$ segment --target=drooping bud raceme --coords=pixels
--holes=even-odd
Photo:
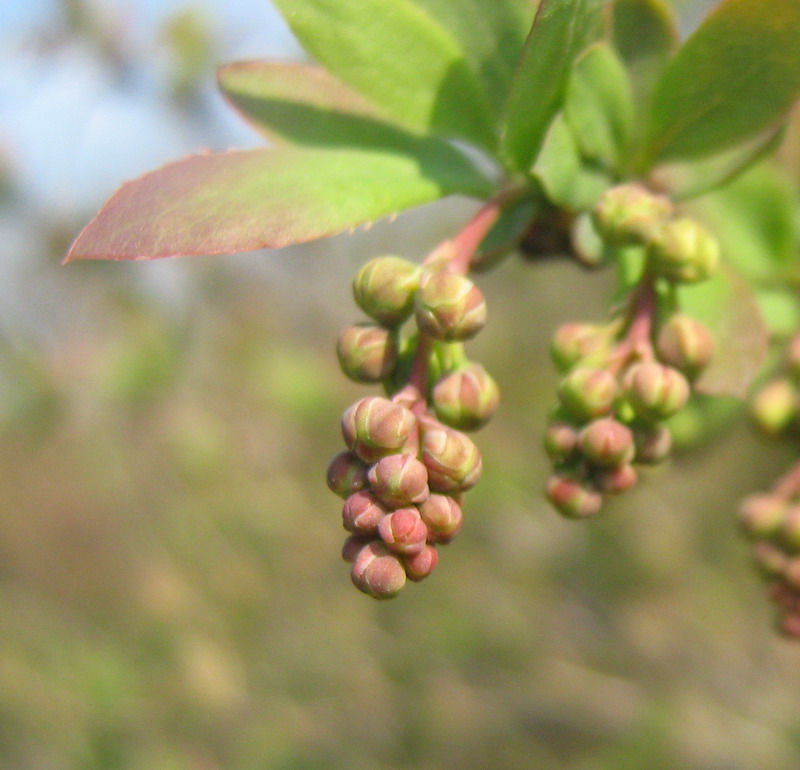
[[[390,598],[398,593],[406,583],[406,573],[400,558],[389,550],[382,541],[371,541],[361,549],[354,559],[351,574],[354,585],[360,590],[378,599]]]
[[[392,331],[384,327],[371,324],[360,324],[349,327],[341,334],[337,343],[337,354],[341,368],[345,375],[356,382],[375,383],[382,381],[392,373],[398,358],[398,348],[396,336]]]
[[[657,421],[665,419],[677,413],[686,403],[690,394],[690,387],[685,377],[674,368],[650,361],[633,364],[624,376],[624,393],[630,404],[638,416],[645,420]]]
[[[596,229],[605,242],[612,246],[620,246],[641,244],[646,242],[654,230],[671,216],[673,211],[672,203],[667,197],[655,194],[640,185],[634,184],[625,184],[606,190],[600,198],[592,213]]]
[[[366,487],[368,466],[353,452],[345,451],[336,455],[329,464],[326,475],[326,480],[329,488],[336,494],[343,498],[347,498],[351,494]]]
[[[403,406],[381,397],[371,396],[360,399],[345,412],[342,418],[342,430],[346,445],[352,450],[365,462],[372,463],[387,455],[407,451],[416,455],[416,448],[413,441],[416,431],[416,419],[411,411]]]
[[[428,530],[428,540],[437,543],[449,543],[461,528],[463,523],[463,512],[458,503],[450,495],[432,494],[418,508],[420,515]]]
[[[631,462],[635,454],[635,449],[633,435],[630,429],[613,418],[602,418],[593,421],[583,428],[580,433],[579,440],[580,449],[589,460],[599,466],[604,468],[620,466]]]
[[[652,234],[649,240],[647,250],[650,266],[655,273],[674,283],[695,283],[708,279],[716,270],[719,260],[719,244],[715,237],[696,221],[688,218],[679,218],[665,223]]]
[[[476,446],[467,435],[429,419],[422,427],[421,457],[428,470],[430,488],[434,491],[449,493],[467,490],[476,484],[479,479],[482,469],[481,455]]]
[[[561,382],[558,395],[563,406],[572,416],[580,420],[590,419],[608,414],[611,410],[618,393],[617,381],[613,374],[607,370],[585,367],[578,367],[568,374]]]
[[[448,374],[441,378],[434,387],[432,393],[432,401],[437,416],[443,423],[460,430],[476,430],[484,425],[494,414],[499,404],[499,390],[494,380],[480,364],[472,363],[463,368]]]
[[[370,488],[379,500],[386,505],[396,508],[422,502],[429,496],[427,467],[421,462],[409,454],[395,454],[384,457],[380,460],[369,470],[368,477]]]
[[[563,515],[569,518],[585,518],[597,514],[602,506],[602,493],[575,479],[563,474],[555,474],[548,479],[545,492],[548,499],[555,508]]]
[[[556,330],[551,345],[551,357],[560,371],[567,372],[578,364],[589,365],[609,351],[609,335],[607,329],[592,324],[580,323],[575,322],[562,325]]]
[[[409,317],[413,309],[415,294],[419,287],[421,268],[410,261],[394,256],[382,256],[371,260],[360,269],[353,282],[353,293],[356,303],[367,315],[385,325],[390,326],[398,325]]]
[[[714,340],[708,328],[689,316],[682,314],[674,314],[660,330],[656,343],[656,352],[661,361],[678,369],[692,379],[708,366],[714,354]]]
[[[435,339],[453,342],[465,340],[474,336],[484,327],[486,320],[486,305],[482,292],[472,281],[460,274],[447,271],[441,271],[423,276],[420,289],[416,296],[415,315],[418,328]]]
[[[389,549],[399,554],[412,555],[423,550],[428,536],[427,528],[416,508],[398,508],[383,518],[378,525],[378,533]]]

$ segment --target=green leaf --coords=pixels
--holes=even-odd
[[[710,395],[728,395],[743,398],[766,358],[769,340],[767,329],[752,291],[744,280],[728,268],[719,270],[710,280],[696,285],[683,287],[678,290],[678,301],[682,310],[706,325],[714,334],[716,345],[715,355],[710,365],[696,384],[698,392]]]
[[[771,336],[788,339],[800,329],[800,305],[794,289],[783,287],[777,287],[773,289],[756,289],[755,295],[760,310]]]
[[[800,90],[800,2],[793,0],[724,0],[687,41],[666,68],[656,88],[649,118],[645,158],[647,165],[657,161],[700,158],[728,148],[780,122]]]
[[[392,126],[379,109],[317,65],[264,61],[230,63],[218,70],[218,83],[225,97],[249,123],[274,142],[285,142],[315,146],[367,146],[406,147],[417,140],[406,132]]]
[[[338,0],[274,0],[303,46],[330,72],[408,127],[420,131],[464,138],[484,147],[493,148],[495,142],[489,98],[478,76],[468,65],[464,52],[453,35],[411,0],[360,0],[353,2]]]
[[[515,70],[534,17],[536,3],[532,0],[420,0],[413,0],[417,5],[425,10],[456,38],[470,67],[479,77],[488,96],[494,115],[499,115],[506,101]]]
[[[452,147],[436,140],[420,140],[416,155],[360,150],[326,150],[285,147],[193,156],[166,166],[122,186],[75,241],[66,259],[149,259],[174,256],[222,254],[299,243],[337,233],[456,191],[485,198],[491,194],[491,185]]]
[[[633,106],[631,88],[625,68],[609,45],[602,41],[590,47],[577,61],[570,79],[565,104],[565,114],[582,155],[586,158],[602,162],[608,168],[616,168],[625,154],[630,139],[633,117]]]
[[[526,172],[530,169],[540,150],[549,125],[562,106],[572,64],[584,49],[600,35],[602,0],[542,0],[526,43],[510,92],[502,138],[504,155],[515,169]]]
[[[781,128],[769,130],[743,144],[705,159],[687,162],[678,162],[657,167],[650,176],[657,181],[657,185],[669,193],[673,200],[680,201],[687,200],[707,193],[730,182],[760,160],[769,155],[780,145],[785,132]]]

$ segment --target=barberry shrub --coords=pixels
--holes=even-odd
[[[426,255],[376,255],[353,279],[353,300],[364,316],[342,332],[335,350],[345,376],[375,388],[346,409],[341,419],[342,450],[327,466],[327,485],[342,498],[343,550],[355,587],[375,598],[388,598],[434,571],[440,552],[464,525],[464,495],[482,476],[482,457],[470,434],[489,421],[501,400],[498,385],[482,364],[469,358],[466,346],[487,324],[487,301],[473,278],[515,253],[534,265],[553,252],[588,270],[615,270],[618,285],[605,318],[576,318],[553,332],[551,357],[561,377],[543,438],[553,472],[541,485],[554,508],[568,518],[592,518],[669,455],[689,413],[697,440],[711,431],[712,421],[738,412],[709,406],[718,395],[745,399],[758,379],[751,412],[765,433],[799,439],[800,321],[794,286],[798,264],[795,182],[770,159],[780,147],[800,88],[800,5],[796,0],[722,0],[683,42],[666,0],[274,0],[299,40],[318,63],[238,62],[219,69],[219,86],[232,107],[270,140],[270,148],[195,155],[123,185],[75,241],[66,259],[134,260],[227,253],[302,243],[344,231],[455,193],[477,199],[474,217]],[[800,637],[800,470],[794,468],[768,492],[745,500],[741,520],[787,635]],[[771,380],[769,346],[789,351]]]

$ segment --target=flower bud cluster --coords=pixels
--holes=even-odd
[[[389,397],[369,396],[360,399],[343,413],[342,430],[346,450],[335,456],[328,467],[327,479],[330,489],[344,499],[342,522],[349,534],[341,554],[351,565],[351,579],[358,589],[377,599],[396,595],[408,580],[420,581],[437,567],[439,546],[450,542],[463,525],[462,494],[478,481],[483,466],[475,443],[462,431],[479,429],[493,414],[499,403],[499,392],[493,379],[481,365],[465,359],[462,343],[482,330],[487,315],[483,294],[471,280],[457,272],[424,268],[397,257],[379,257],[366,264],[357,274],[352,289],[357,304],[373,321],[346,329],[336,347],[344,374],[359,382],[382,382]],[[400,326],[413,316],[416,330],[402,339]]]
[[[751,413],[755,423],[767,436],[774,437],[796,435],[800,426],[800,332],[788,342],[784,352],[784,370],[779,376],[770,380],[757,391],[750,404]]]
[[[780,484],[770,492],[751,495],[742,502],[739,513],[741,528],[752,544],[752,555],[759,570],[768,585],[769,596],[778,608],[779,617],[778,626],[785,635],[800,639],[800,489],[781,489]]]
[[[627,184],[608,189],[601,197],[592,212],[595,228],[604,242],[611,247],[641,246],[645,249],[649,272],[674,284],[690,284],[704,281],[713,275],[719,262],[719,244],[716,238],[700,223],[688,217],[675,215],[673,206],[668,197],[655,194],[638,184]]]
[[[691,393],[691,382],[710,361],[713,353],[713,340],[708,330],[698,322],[682,314],[675,314],[662,325],[653,340],[647,339],[631,343],[632,326],[619,337],[620,325],[614,322],[606,326],[576,323],[565,324],[556,331],[551,348],[553,360],[563,375],[558,388],[559,404],[552,414],[544,439],[544,446],[554,465],[554,472],[545,485],[547,498],[561,514],[571,518],[583,518],[599,513],[605,496],[627,491],[637,483],[637,465],[657,465],[669,455],[672,441],[669,429],[664,423],[683,408]]]

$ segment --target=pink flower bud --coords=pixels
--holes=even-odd
[[[770,577],[783,576],[788,565],[789,560],[786,554],[779,548],[772,543],[767,541],[759,541],[753,547],[752,552],[755,563],[765,577]]]
[[[544,448],[551,459],[556,462],[566,461],[575,455],[578,447],[578,441],[579,431],[573,426],[564,422],[556,422],[547,427],[544,438]]]
[[[422,428],[421,457],[428,470],[430,489],[437,492],[449,492],[465,491],[475,485],[479,479],[482,469],[481,455],[476,446],[469,437],[462,433],[431,420],[425,423]]]
[[[420,581],[429,575],[434,569],[438,563],[439,557],[438,550],[432,545],[427,545],[418,553],[411,555],[404,555],[403,560],[408,578],[413,581]]]
[[[343,506],[342,513],[343,525],[345,529],[356,534],[373,534],[377,533],[379,522],[390,511],[376,497],[372,492],[364,490],[354,493],[348,497]]]
[[[357,535],[353,534],[348,536],[344,542],[342,549],[342,558],[346,561],[352,563],[365,545],[375,539],[367,535]]]
[[[600,492],[604,494],[620,494],[629,490],[637,483],[638,475],[634,467],[628,463],[617,467],[598,469],[593,475],[593,480],[595,485]]]
[[[354,452],[344,451],[336,455],[329,464],[326,474],[326,480],[329,488],[336,494],[343,498],[347,498],[351,494],[364,488],[367,483],[367,474],[368,466],[360,460]]]
[[[602,494],[573,478],[559,474],[555,474],[548,479],[546,486],[546,497],[560,513],[569,518],[585,518],[595,515],[600,511],[602,504]]]
[[[644,420],[657,421],[671,417],[683,408],[689,398],[690,388],[686,379],[677,369],[652,361],[648,361],[635,364],[629,368],[624,377],[625,395],[636,414]]]
[[[432,401],[437,417],[447,425],[462,430],[475,430],[483,426],[494,414],[499,404],[499,391],[494,380],[481,364],[473,363],[461,369],[450,373],[439,379],[432,391]]]
[[[412,313],[415,293],[418,289],[421,271],[419,266],[407,260],[392,255],[374,258],[360,269],[353,282],[353,292],[356,303],[370,317],[388,326],[393,326],[403,322]]]
[[[342,418],[342,431],[345,442],[364,462],[373,463],[384,456],[407,451],[408,447],[416,438],[416,418],[410,410],[403,406],[381,397],[370,396],[361,399],[346,410]],[[416,446],[410,453],[416,454]]]
[[[439,340],[450,341],[466,340],[476,335],[486,323],[486,306],[482,292],[471,280],[460,274],[447,271],[443,271],[425,275],[416,298],[415,313],[417,324],[420,330]]]
[[[392,598],[404,587],[406,580],[406,572],[398,556],[390,552],[383,542],[377,541],[372,541],[362,548],[354,560],[351,572],[352,581],[358,589],[377,599]]]
[[[348,328],[341,334],[337,343],[337,354],[340,365],[345,375],[356,382],[369,383],[377,383],[387,378],[395,368],[398,358],[398,348],[395,334],[387,328],[370,324],[360,324]]]
[[[561,382],[558,395],[563,406],[571,415],[580,420],[587,420],[608,414],[611,410],[618,393],[618,387],[616,379],[608,370],[585,367],[578,367],[568,374]]]
[[[708,328],[689,316],[682,314],[674,314],[661,329],[657,337],[656,348],[659,359],[663,362],[676,368],[692,379],[708,366],[714,354],[714,340]]]
[[[458,503],[450,495],[431,494],[426,501],[418,506],[420,515],[427,528],[429,541],[444,544],[450,542],[455,535],[460,531],[463,523],[463,512]]]
[[[601,358],[609,351],[610,341],[608,332],[605,328],[591,324],[573,322],[562,325],[556,331],[551,344],[551,355],[555,364],[561,371],[566,372],[578,364],[589,365],[593,362],[600,363],[595,360]]]
[[[743,530],[748,537],[755,539],[770,538],[780,530],[787,512],[787,503],[782,497],[772,494],[756,494],[747,497],[742,501],[739,512],[739,520]]]
[[[593,220],[598,232],[606,243],[613,246],[631,245],[644,243],[650,236],[652,232],[672,214],[673,208],[671,201],[665,196],[653,194],[641,185],[633,184],[625,184],[606,190],[600,198],[593,211]]]
[[[427,498],[429,494],[427,469],[423,463],[408,454],[397,454],[387,456],[378,461],[369,471],[368,478],[371,489],[378,499],[387,506],[394,508],[421,502]]]
[[[416,508],[400,508],[383,517],[378,526],[378,532],[381,538],[388,548],[395,552],[402,554],[414,554],[419,552],[423,549],[428,536],[428,531]]]
[[[615,467],[631,462],[635,453],[633,434],[629,428],[616,420],[609,418],[601,418],[591,422],[582,429],[579,436],[579,444],[582,452],[593,463],[602,467]]]

